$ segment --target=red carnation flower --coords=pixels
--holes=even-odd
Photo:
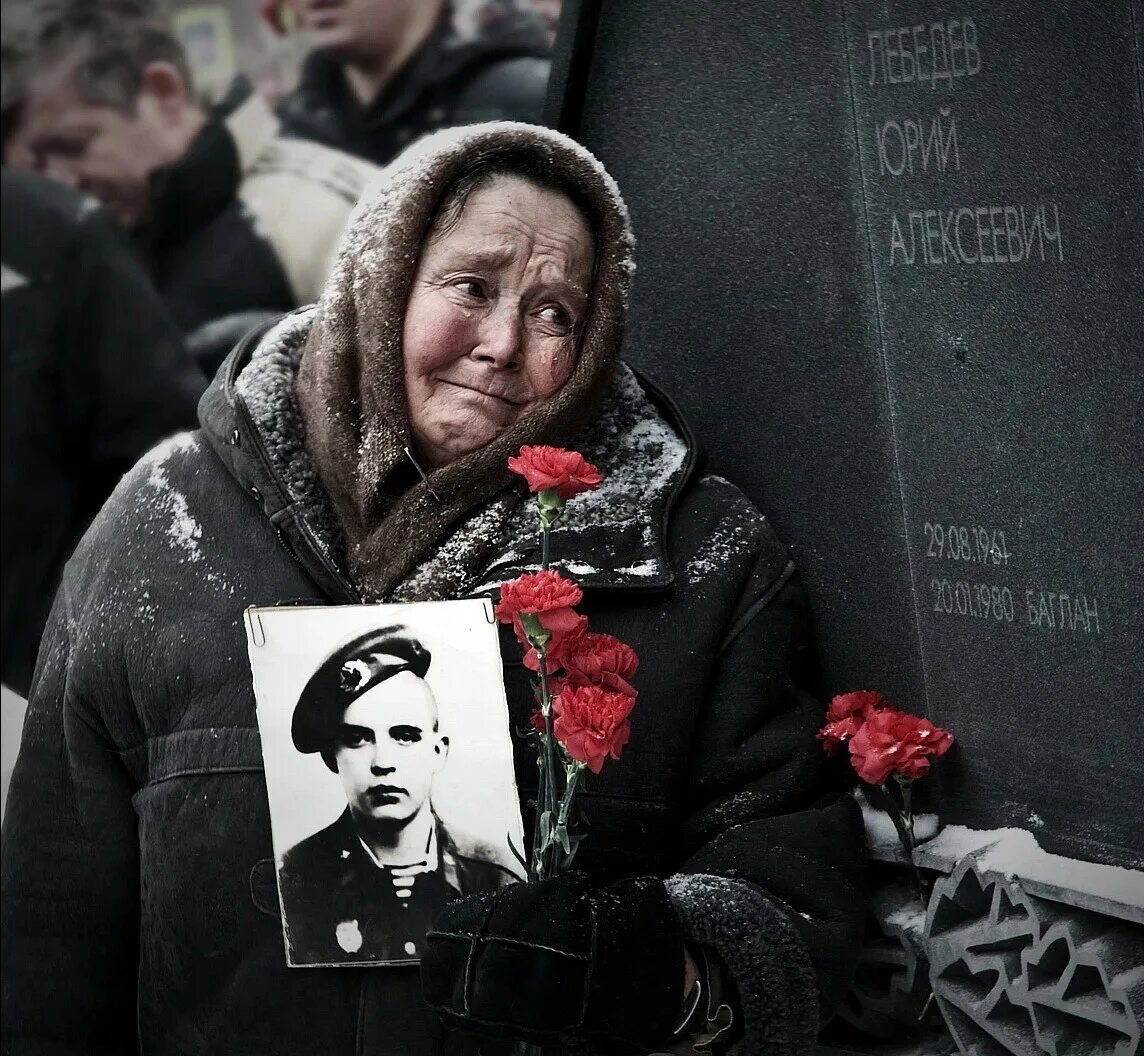
[[[630,646],[610,635],[600,633],[588,632],[567,641],[562,653],[566,681],[573,685],[596,685],[607,690],[635,696],[637,691],[632,687],[629,681],[637,670],[639,661],[636,653]]]
[[[880,710],[891,707],[889,701],[881,694],[875,691],[859,690],[833,697],[827,710],[827,720],[833,722],[839,721],[852,717],[865,718],[873,711]]]
[[[585,763],[594,774],[600,772],[607,757],[617,759],[630,737],[630,725],[628,718],[635,702],[635,698],[627,694],[608,691],[597,686],[566,686],[553,703],[554,733],[572,758]]]
[[[879,692],[860,690],[835,696],[828,707],[826,717],[828,721],[816,734],[816,739],[821,742],[827,755],[832,757],[839,746],[854,736],[868,716],[874,712],[890,707],[889,703]]]
[[[910,779],[920,778],[930,771],[930,758],[944,756],[953,742],[953,736],[948,731],[935,726],[926,719],[885,707],[871,712],[849,741],[851,763],[860,778],[869,784],[882,785],[893,772]]]
[[[564,666],[566,655],[587,632],[588,618],[575,613],[575,622],[562,621],[559,633],[553,632],[553,637],[546,650],[546,668],[550,675]],[[539,659],[534,649],[525,641],[521,643],[526,645],[523,661],[525,668],[538,673],[540,669]],[[550,680],[550,694],[554,698],[559,690],[553,687],[557,680]],[[549,617],[545,616],[544,623],[547,629]]]
[[[518,640],[525,645],[529,644],[520,619],[521,612],[536,615],[545,629],[552,635],[547,651],[551,654],[557,652],[567,635],[582,632],[585,619],[571,608],[582,600],[582,591],[575,583],[550,570],[543,570],[536,573],[525,574],[501,586],[500,601],[494,611],[499,622],[512,623]],[[535,666],[537,660],[534,654],[531,660]]]
[[[526,445],[521,448],[519,456],[508,458],[508,466],[511,471],[525,478],[532,493],[554,490],[561,499],[567,500],[577,495],[597,488],[603,479],[595,466],[587,462],[580,453],[561,448],[542,445]]]

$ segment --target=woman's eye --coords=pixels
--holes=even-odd
[[[566,330],[571,328],[571,318],[568,312],[558,305],[550,305],[541,309],[538,314],[539,318],[551,325]]]
[[[481,283],[476,280],[468,279],[459,280],[454,283],[454,288],[468,296],[476,298],[480,298],[484,296],[484,289]]]

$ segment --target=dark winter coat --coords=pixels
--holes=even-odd
[[[549,48],[543,29],[531,15],[521,11],[507,12],[490,24],[463,33],[446,12],[436,29],[371,105],[363,107],[347,88],[339,61],[319,52],[312,53],[305,61],[299,87],[283,101],[278,111],[285,132],[351,153],[379,164],[386,164],[414,139],[438,128],[497,120],[540,122],[550,69]]]
[[[389,877],[368,855],[347,809],[331,824],[292,847],[283,857],[279,880],[292,962],[300,964],[338,964],[356,961],[415,959],[434,916],[447,899],[501,889],[519,878],[491,858],[490,850],[450,829],[441,819],[435,820],[437,867],[416,877],[406,898],[399,898]],[[350,942],[340,929],[351,925]]]
[[[20,1038],[25,1052],[134,1051],[137,1029],[145,1053],[406,1054],[502,1052],[495,1044],[443,1037],[422,1004],[416,968],[291,970],[285,966],[264,779],[243,622],[248,604],[356,602],[356,592],[339,568],[337,539],[301,453],[293,380],[309,320],[299,312],[265,338],[251,367],[253,338],[237,348],[200,406],[203,429],[158,448],[123,481],[72,560],[47,633],[3,830],[3,1024],[5,1051]],[[701,470],[691,433],[666,398],[625,371],[582,446],[609,480],[553,538],[553,560],[582,584],[591,625],[636,645],[641,658],[631,739],[622,756],[588,781],[582,799],[590,827],[577,864],[600,881],[647,873],[663,874],[690,939],[717,950],[737,988],[746,1036],[738,1053],[809,1053],[820,1016],[839,1002],[854,965],[862,922],[860,823],[853,803],[832,790],[813,736],[822,708],[802,687],[809,663],[808,616],[796,572],[765,520],[731,484]],[[533,516],[524,504],[485,579],[494,585],[537,560]],[[534,702],[517,643],[506,630],[502,643],[512,728],[524,727]],[[530,745],[515,747],[516,778],[529,825],[537,773]],[[466,528],[480,532],[480,512]]]
[[[2,357],[2,529],[0,547],[0,635],[3,682],[26,695],[41,634],[67,558],[121,476],[162,437],[194,425],[196,404],[207,382],[186,353],[180,335],[136,258],[113,222],[90,201],[57,184],[5,169],[2,173],[3,312],[0,326]]]

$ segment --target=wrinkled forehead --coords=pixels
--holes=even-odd
[[[452,226],[463,216],[470,202],[478,200],[495,205],[510,203],[523,197],[539,199],[545,206],[545,215],[554,222],[583,229],[589,239],[594,241],[594,224],[587,208],[565,189],[529,174],[510,171],[496,171],[480,177],[469,187],[463,178],[445,191],[437,205],[427,235],[430,239],[444,227]]]
[[[473,189],[459,205],[450,206],[448,201],[429,230],[422,247],[421,260],[448,260],[485,267],[507,266],[520,259],[531,259],[550,279],[564,281],[586,293],[590,283],[595,254],[595,242],[588,221],[578,206],[563,192],[527,178],[500,174]]]
[[[403,671],[380,682],[354,699],[343,714],[342,723],[374,729],[388,728],[397,725],[415,726],[424,730],[432,730],[438,722],[438,706],[434,694],[426,681],[409,671]]]

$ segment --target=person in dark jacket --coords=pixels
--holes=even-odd
[[[385,165],[415,138],[438,128],[500,119],[539,122],[550,72],[549,44],[543,27],[531,13],[512,4],[456,5],[445,0],[348,0],[332,5],[320,0],[299,0],[296,11],[315,48],[304,63],[300,86],[284,100],[278,111],[285,131]]]
[[[590,153],[557,132],[510,122],[436,132],[397,158],[350,228],[321,301],[240,342],[200,405],[201,429],[156,449],[124,480],[71,563],[49,624],[3,834],[3,1036],[63,1052],[76,1042],[152,1052],[509,1054],[520,1037],[567,1050],[689,1051],[696,1038],[718,1033],[730,1053],[799,1056],[812,1052],[819,1024],[841,1000],[856,961],[863,929],[861,825],[855,803],[834,787],[814,739],[822,708],[809,692],[809,619],[797,572],[764,517],[730,483],[702,469],[695,439],[669,399],[618,359],[634,250],[627,212],[614,182]],[[420,967],[287,969],[243,613],[249,604],[431,601],[486,596],[540,561],[534,507],[506,461],[523,443],[570,444],[601,470],[602,487],[574,501],[551,543],[551,563],[577,579],[591,626],[632,644],[641,655],[630,742],[580,794],[588,829],[572,874],[452,901],[427,935]],[[524,729],[536,702],[511,629],[501,628],[511,726]],[[521,739],[513,759],[525,817],[533,821],[538,779],[533,749]]]
[[[45,7],[9,48],[22,54],[14,84],[6,86],[6,109],[13,115],[4,131],[6,164],[28,167],[99,199],[135,235],[155,283],[192,348],[210,374],[238,337],[256,322],[317,299],[347,218],[374,169],[364,162],[316,144],[281,137],[277,119],[241,77],[213,110],[199,105],[183,47],[157,15],[136,0],[94,4],[78,0]]]
[[[394,626],[371,631],[340,646],[310,676],[294,709],[291,740],[300,754],[319,753],[328,768],[340,777],[348,806],[334,822],[287,850],[278,876],[291,965],[412,960],[419,954],[431,922],[448,899],[502,888],[519,879],[473,840],[447,825],[433,810],[431,795],[434,779],[448,762],[449,738],[439,730],[439,706],[426,678],[432,655],[406,627]]]
[[[28,690],[39,640],[66,561],[80,537],[121,476],[157,441],[194,423],[196,404],[207,382],[187,354],[178,331],[114,223],[92,201],[38,177],[3,169],[0,213],[3,310],[0,325],[3,376],[0,427],[3,436],[0,619],[4,683],[24,695]]]

